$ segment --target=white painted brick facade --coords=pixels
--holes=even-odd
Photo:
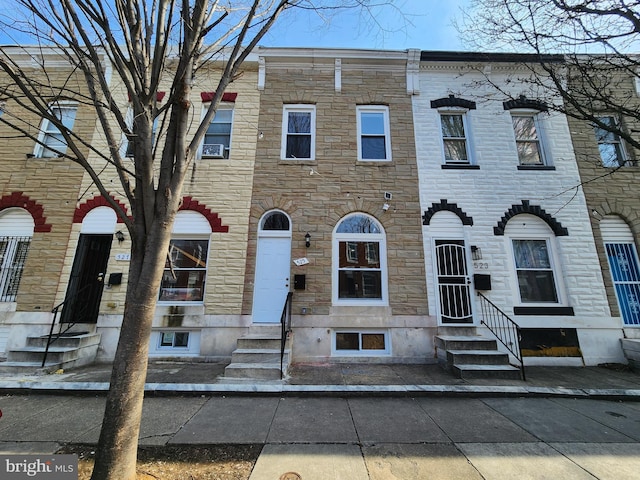
[[[420,72],[420,91],[413,99],[421,209],[425,211],[443,199],[455,204],[473,219],[473,226],[463,227],[466,244],[481,248],[483,269],[473,270],[473,261],[470,273],[487,273],[491,275],[492,290],[484,293],[509,315],[513,315],[513,307],[520,304],[508,237],[494,235],[494,228],[509,209],[525,200],[542,208],[568,230],[569,236],[556,236],[554,248],[559,264],[556,272],[561,294],[560,305],[573,307],[576,316],[513,316],[519,325],[526,328],[576,328],[581,342],[583,358],[587,364],[617,361],[623,361],[619,347],[614,346],[621,331],[618,320],[611,317],[584,197],[579,185],[580,181],[566,118],[557,114],[542,113],[542,137],[547,157],[556,170],[533,171],[517,169],[518,160],[510,112],[504,110],[502,102],[509,99],[473,84],[482,81],[481,75],[459,64],[439,65],[422,61]],[[438,109],[431,108],[430,102],[450,95],[477,102],[477,109],[468,111],[467,137],[471,144],[472,163],[478,165],[480,169],[441,169],[444,159]],[[436,287],[433,256],[434,231],[428,226],[423,226],[430,314],[437,314]],[[493,68],[491,80],[508,88],[504,81],[510,71]],[[604,329],[608,333],[598,342],[588,331],[595,328]],[[521,85],[511,84],[515,96],[522,94]]]

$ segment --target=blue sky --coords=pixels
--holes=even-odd
[[[468,4],[470,0],[391,0],[392,5],[385,5],[386,0],[379,0],[380,6],[373,10],[374,18],[363,14],[358,10],[342,10],[331,12],[302,11],[297,9],[292,9],[285,12],[259,44],[271,47],[312,47],[404,50],[408,48],[415,48],[423,50],[463,50],[455,29],[452,25],[452,19],[461,17],[461,8]],[[0,0],[0,10],[5,20],[11,17],[12,0]],[[10,44],[16,41],[31,42],[24,38],[7,36],[5,32],[0,30],[0,44]]]
[[[260,43],[265,46],[276,47],[296,47],[363,48],[400,50],[415,48],[423,50],[463,50],[452,21],[461,17],[461,8],[468,4],[469,0],[395,0],[392,5],[381,6],[375,10],[376,20],[372,20],[370,16],[364,16],[357,10],[337,12],[325,19],[315,12],[288,11]]]

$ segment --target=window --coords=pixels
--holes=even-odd
[[[444,152],[445,163],[450,164],[469,164],[470,160],[465,132],[465,115],[462,113],[441,113],[440,115]]]
[[[56,157],[65,153],[67,146],[66,142],[60,130],[54,123],[47,119],[43,119],[40,130],[39,141],[36,145],[34,152],[35,157],[47,158]],[[77,109],[77,105],[69,103],[59,102],[50,106],[51,112],[67,130],[71,130],[74,124]]]
[[[358,151],[358,160],[378,161],[383,160],[391,160],[390,130],[389,125],[388,108],[384,106],[358,106],[357,111]]]
[[[164,331],[159,333],[159,349],[164,348],[181,348],[188,349],[189,345],[189,332],[171,331]]]
[[[387,337],[387,332],[383,331],[336,331],[334,334],[334,353],[343,355],[346,354],[355,355],[364,353],[374,355],[389,354],[389,343]]]
[[[10,208],[0,212],[0,302],[15,302],[34,229],[34,220],[30,213],[20,208]]]
[[[202,149],[202,158],[229,158],[231,141],[231,137],[233,114],[233,110],[228,108],[219,108],[209,126],[204,138]]]
[[[0,302],[11,302],[15,301],[17,294],[23,270],[30,244],[31,237],[0,237]]]
[[[523,166],[544,166],[544,157],[540,139],[538,122],[535,114],[513,114],[512,119],[518,156],[519,164]]]
[[[283,115],[283,127],[282,148],[281,157],[284,159],[294,159],[313,160],[315,157],[315,106],[305,105],[285,105]]]
[[[624,148],[619,135],[609,130],[612,129],[619,129],[620,126],[615,117],[611,116],[604,116],[597,119],[609,128],[604,128],[594,125],[594,129],[603,166],[608,167],[616,167],[625,165],[627,159]]]
[[[545,302],[558,303],[558,298],[549,250],[548,239],[512,239],[512,244],[520,298],[522,303],[540,303]]]
[[[360,305],[365,303],[374,304],[386,304],[386,270],[385,237],[381,227],[377,221],[365,214],[354,214],[343,219],[338,225],[334,234],[334,302],[340,304]]]
[[[171,239],[160,290],[159,301],[174,302],[194,301],[203,302],[208,250],[209,243],[208,239]]]

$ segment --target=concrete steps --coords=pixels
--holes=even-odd
[[[640,339],[621,339],[621,342],[624,354],[628,361],[630,368],[636,371],[640,371]]]
[[[281,325],[257,325],[253,324],[250,328],[248,333],[237,340],[237,348],[232,353],[231,362],[225,369],[224,378],[220,379],[221,383],[241,383],[249,379],[261,381],[279,381],[286,373],[288,366],[290,354],[289,339],[286,341],[282,367],[280,363],[281,347]]]
[[[455,327],[446,327],[443,332],[435,337],[435,345],[439,361],[444,365],[446,369],[459,378],[466,379],[493,378],[518,380],[522,378],[520,369],[509,364],[509,355],[498,350],[497,341],[475,334],[475,328],[461,327],[460,333],[456,334]]]
[[[94,363],[100,341],[100,334],[83,332],[76,334],[69,334],[62,336],[50,345],[44,371],[54,371]],[[27,337],[26,346],[10,349],[7,353],[7,360],[0,363],[0,373],[36,373],[42,371],[42,362],[46,348],[47,336],[39,336],[37,337]]]

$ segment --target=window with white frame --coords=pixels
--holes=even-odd
[[[537,113],[520,113],[512,112],[512,120],[519,163],[522,166],[545,166],[545,157],[540,134],[541,130]]]
[[[62,155],[66,152],[67,143],[57,124],[49,119],[45,118],[41,122],[40,133],[38,138],[39,142],[35,145],[34,156],[41,158],[47,158],[56,157]],[[77,104],[72,102],[66,102],[63,101],[54,103],[49,106],[50,112],[65,129],[70,131],[73,127],[77,110]]]
[[[364,354],[373,355],[385,355],[390,353],[389,343],[387,331],[373,331],[365,330],[361,331],[355,330],[339,330],[333,332],[333,353],[339,355],[360,355]]]
[[[200,342],[201,332],[198,330],[170,329],[154,330],[151,334],[149,345],[149,355],[157,357],[164,356],[189,356],[191,357],[199,355],[200,349]]]
[[[34,222],[32,216],[26,210],[19,208],[10,208],[0,213],[0,302],[15,302],[34,230]]]
[[[441,129],[443,142],[445,164],[470,164],[470,158],[465,125],[466,125],[466,115],[462,112],[440,112]]]
[[[595,135],[598,144],[602,165],[606,167],[616,167],[625,165],[627,161],[626,151],[619,135],[611,130],[620,130],[620,125],[616,117],[612,116],[598,117],[598,121],[605,126],[594,124]]]
[[[515,216],[509,221],[505,230],[511,249],[515,274],[515,279],[521,304],[561,304],[561,286],[558,282],[560,278],[558,275],[556,259],[554,252],[555,235],[544,221],[536,216],[528,214],[521,214]]]
[[[229,158],[230,153],[231,137],[233,117],[233,109],[220,106],[218,109],[205,134],[202,146],[202,158]],[[205,106],[203,115],[209,107]]]
[[[211,227],[203,215],[194,211],[179,211],[174,226],[161,283],[158,301],[166,303],[182,303],[187,302],[202,303],[204,298]]]
[[[359,213],[345,217],[338,225],[334,233],[333,254],[334,269],[333,284],[333,295],[334,303],[355,305],[366,304],[387,304],[387,294],[386,249],[385,236],[381,226],[376,220],[367,215]]]
[[[314,105],[285,105],[283,111],[282,144],[281,159],[315,160],[315,134],[316,110]]]
[[[357,110],[358,160],[371,161],[391,161],[391,144],[390,135],[389,112],[388,107],[384,106],[375,106],[358,106]]]

